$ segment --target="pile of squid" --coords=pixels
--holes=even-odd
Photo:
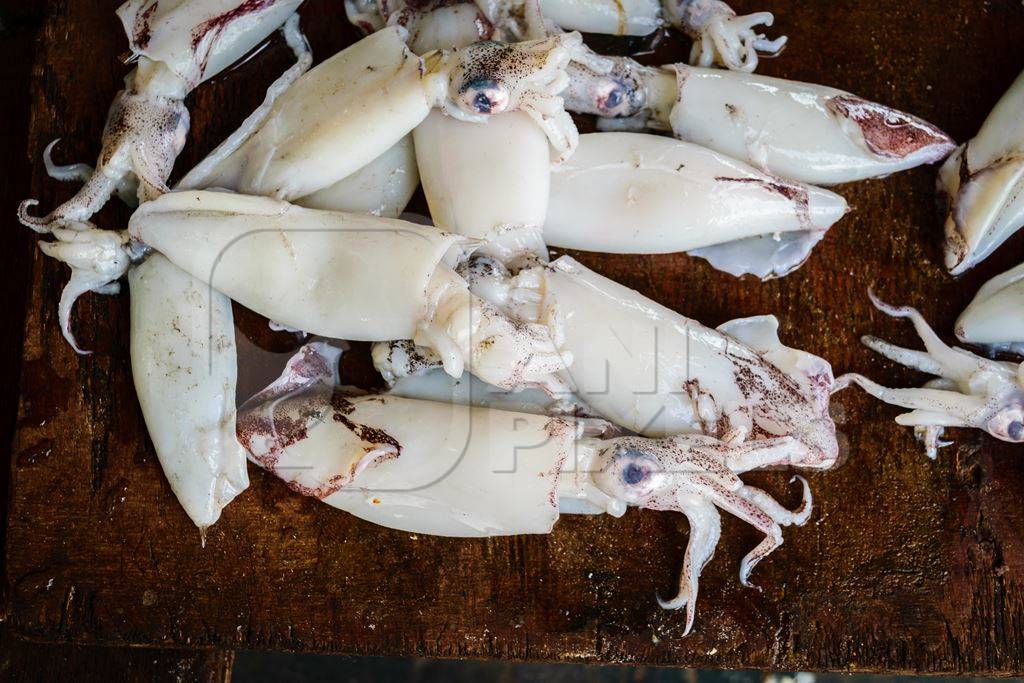
[[[110,109],[97,165],[55,165],[48,145],[43,158],[51,178],[85,183],[71,199],[39,217],[32,199],[18,209],[21,223],[50,237],[40,249],[72,267],[58,306],[62,332],[80,354],[71,323],[74,300],[86,292],[115,294],[126,276],[131,304],[130,354],[136,393],[161,466],[185,511],[203,532],[248,485],[247,460],[282,479],[291,489],[375,523],[411,532],[466,537],[550,532],[561,514],[624,514],[629,506],[682,513],[691,527],[677,591],[659,604],[686,611],[685,632],[693,626],[699,578],[720,537],[719,509],[735,515],[765,534],[739,565],[744,586],[757,563],[782,544],[782,527],[805,524],[812,512],[809,485],[798,475],[803,501],[792,511],[740,478],[751,470],[780,467],[819,471],[836,465],[840,451],[828,405],[833,391],[854,382],[884,400],[916,408],[904,422],[923,429],[932,454],[944,425],[974,426],[1020,442],[1024,370],[943,345],[911,309],[883,309],[913,319],[928,346],[927,354],[869,341],[881,354],[940,376],[941,387],[892,391],[852,374],[836,381],[826,360],[782,344],[774,315],[734,320],[712,329],[603,276],[567,255],[551,261],[547,247],[618,253],[689,253],[734,276],[782,277],[799,267],[849,207],[828,185],[882,176],[949,158],[939,174],[950,205],[948,264],[955,274],[982,259],[1024,221],[1021,81],[973,141],[961,147],[928,122],[834,88],[755,75],[759,54],[775,55],[787,41],[757,32],[774,21],[768,11],[740,17],[719,0],[408,0],[345,0],[337,9],[367,35],[316,66],[299,24],[300,0],[128,0],[118,10],[135,64]],[[297,61],[269,87],[264,102],[198,165],[170,186],[169,178],[190,131],[184,96],[250,53],[279,30]],[[280,378],[253,397],[238,397],[233,300],[283,328],[316,337],[292,357]],[[963,340],[1020,349],[1024,332],[992,321],[1024,303],[1024,272],[1019,268],[988,284],[956,327]],[[577,31],[639,37],[672,26],[692,39],[691,63],[653,66],[593,52]],[[338,365],[346,340],[373,342],[373,359],[389,390],[371,394],[343,384]],[[101,229],[90,218],[114,195],[137,207],[127,225]],[[399,218],[420,184],[430,210],[430,223]],[[571,114],[597,115],[598,133],[579,135]]]

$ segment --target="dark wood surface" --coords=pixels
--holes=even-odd
[[[420,537],[376,527],[291,492],[273,478],[253,469],[251,488],[227,509],[201,549],[198,534],[172,497],[147,438],[129,376],[127,297],[87,296],[78,305],[74,327],[94,355],[78,358],[60,338],[55,307],[66,269],[41,258],[5,205],[16,260],[8,305],[15,320],[26,311],[17,426],[12,449],[5,599],[9,624],[17,635],[46,641],[187,648],[265,648],[328,652],[677,664],[701,667],[1024,674],[1024,451],[967,431],[932,464],[908,431],[891,422],[897,411],[852,391],[837,397],[836,417],[849,453],[841,468],[811,478],[818,508],[808,526],[786,530],[786,544],[754,572],[762,593],[738,585],[738,560],[758,541],[756,531],[725,517],[722,544],[704,574],[695,634],[681,638],[683,614],[659,610],[653,592],[669,593],[679,570],[688,528],[681,515],[633,510],[621,519],[564,517],[550,536],[463,540]],[[685,256],[634,257],[575,254],[589,266],[707,324],[769,311],[781,317],[783,340],[826,357],[838,371],[859,371],[895,385],[913,385],[923,378],[875,357],[857,342],[867,332],[913,346],[913,330],[872,310],[865,292],[870,284],[888,301],[917,305],[943,335],[983,280],[1021,261],[1024,233],[958,282],[946,276],[940,264],[941,221],[934,208],[934,169],[924,168],[889,178],[839,188],[855,210],[830,233],[804,269],[770,284],[734,279]],[[1024,66],[1024,8],[1014,0],[743,1],[737,10],[772,9],[791,46],[761,69],[767,74],[834,85],[922,116],[964,141]],[[8,93],[12,108],[27,107],[28,137],[5,158],[6,178],[50,206],[73,190],[46,179],[38,156],[50,138],[63,137],[58,159],[94,160],[106,109],[126,70],[115,58],[126,49],[110,0],[39,3],[40,28],[31,61],[31,94]],[[290,61],[278,39],[259,56],[199,89],[189,100],[194,126],[179,171],[198,160],[261,99],[263,89]],[[266,333],[255,316],[241,316],[240,324],[255,343],[243,343],[241,392],[253,390],[276,369],[295,338]],[[309,0],[303,14],[316,56],[322,60],[353,39],[337,0]],[[365,347],[347,357],[345,370],[362,384],[380,383],[368,369]],[[750,477],[788,503],[795,502],[784,472]],[[128,211],[113,204],[98,217],[108,227],[123,227]]]

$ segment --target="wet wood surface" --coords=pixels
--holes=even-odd
[[[252,487],[229,507],[201,547],[198,533],[173,498],[147,437],[129,376],[127,296],[82,298],[74,323],[91,356],[77,357],[60,337],[55,310],[67,270],[26,247],[14,255],[32,262],[8,304],[16,323],[25,314],[17,426],[12,449],[5,602],[11,628],[20,636],[49,641],[184,648],[256,648],[332,652],[813,670],[1024,674],[1024,452],[975,432],[961,432],[935,463],[927,460],[909,430],[894,425],[895,410],[852,390],[836,397],[836,418],[849,454],[840,468],[810,477],[817,508],[807,527],[786,529],[784,545],[754,572],[762,592],[742,588],[737,581],[738,560],[760,539],[754,529],[723,516],[723,540],[703,575],[695,633],[682,639],[683,614],[659,610],[653,594],[673,591],[688,531],[682,515],[632,510],[621,519],[565,517],[550,536],[463,540],[425,537],[379,528],[288,491],[282,483],[252,468]],[[879,315],[867,301],[869,285],[888,301],[917,305],[943,335],[983,281],[1022,260],[1023,233],[968,275],[955,281],[941,267],[941,221],[935,209],[933,167],[891,177],[838,188],[853,208],[794,276],[766,283],[731,278],[688,256],[573,255],[592,268],[708,325],[762,312],[779,315],[783,340],[827,358],[838,371],[860,371],[886,383],[910,387],[924,378],[874,356],[857,341],[868,332],[908,346],[917,344],[910,325]],[[735,1],[738,10],[771,9],[791,44],[762,73],[832,85],[922,116],[962,141],[970,137],[1024,65],[1024,8],[1014,0],[767,2]],[[111,0],[38,3],[39,28],[31,61],[31,94],[8,93],[10,107],[27,107],[28,140],[6,160],[8,178],[25,185],[48,208],[73,190],[44,177],[40,155],[48,140],[62,136],[58,160],[93,160],[108,105],[127,69],[116,59],[126,48]],[[178,172],[200,159],[261,100],[265,86],[291,62],[277,37],[247,64],[204,85],[189,98],[193,129]],[[257,317],[240,315],[241,396],[260,388],[297,344],[293,335],[268,333]],[[302,15],[318,61],[355,39],[338,0],[309,0]],[[379,386],[363,346],[347,356],[344,370],[354,383]],[[797,501],[784,472],[748,477],[789,505]],[[97,218],[106,227],[123,227],[128,210],[113,204]],[[671,35],[676,55],[685,51],[684,39]],[[4,206],[14,232],[13,207]]]

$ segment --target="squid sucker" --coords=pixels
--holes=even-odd
[[[189,126],[189,114],[183,99],[196,87],[233,64],[281,27],[298,63],[282,75],[270,90],[281,91],[310,65],[312,58],[299,26],[296,11],[302,0],[128,0],[116,10],[128,37],[131,56],[137,67],[125,78],[125,89],[118,93],[110,108],[102,136],[102,146],[95,170],[86,164],[55,166],[50,158],[55,141],[47,147],[43,157],[50,177],[60,180],[85,182],[76,195],[43,217],[30,216],[29,209],[39,203],[33,199],[23,201],[18,210],[20,222],[43,234],[55,227],[88,228],[87,221],[116,193],[129,201],[144,202],[168,191],[167,182],[176,159],[185,144]]]
[[[947,199],[948,211],[945,227],[945,264],[951,275],[959,275],[981,262],[1024,225],[1024,115],[1024,74],[1022,72],[999,101],[984,122],[976,137],[958,148],[941,168],[938,183],[939,194]]]
[[[897,424],[914,427],[916,435],[924,444],[929,458],[935,459],[939,449],[951,443],[940,440],[946,427],[969,427],[983,430],[995,438],[1012,443],[1024,443],[1024,363],[988,360],[961,348],[947,346],[928,325],[918,311],[909,307],[896,307],[885,304],[870,292],[871,300],[878,309],[890,316],[910,319],[925,346],[925,351],[902,348],[868,335],[862,338],[864,344],[881,355],[904,366],[935,376],[921,388],[894,389],[885,387],[859,374],[846,374],[836,379],[836,392],[854,383],[881,401],[912,410],[896,417]]]
[[[613,426],[602,420],[531,414],[395,396],[353,393],[340,387],[337,366],[340,350],[318,341],[300,349],[278,380],[244,404],[239,413],[238,436],[253,462],[279,477],[292,489],[376,524],[415,533],[462,537],[550,533],[561,513],[623,515],[629,506],[683,513],[691,524],[677,595],[659,603],[670,610],[686,607],[686,634],[693,626],[700,573],[713,554],[720,535],[719,508],[738,517],[764,533],[764,539],[741,560],[739,579],[747,587],[754,566],[782,544],[782,526],[803,525],[811,515],[811,495],[807,482],[799,476],[804,498],[796,510],[787,510],[763,490],[744,484],[738,475],[751,470],[801,464],[792,458],[799,445],[789,437],[734,443],[703,435],[688,434],[656,439],[633,436],[608,437]]]

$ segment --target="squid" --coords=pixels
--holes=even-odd
[[[268,107],[275,94],[283,90],[309,67],[312,59],[307,42],[298,27],[296,11],[302,0],[128,0],[116,10],[127,34],[135,69],[125,78],[125,89],[118,93],[110,109],[102,136],[102,147],[95,170],[84,163],[57,167],[50,158],[56,140],[47,147],[44,158],[49,176],[59,180],[85,182],[75,196],[43,217],[32,216],[28,210],[39,203],[32,198],[21,203],[18,214],[21,223],[39,232],[49,232],[52,227],[86,228],[88,219],[100,209],[116,191],[123,198],[146,201],[168,191],[167,181],[177,156],[183,148],[189,127],[189,115],[183,99],[197,86],[229,67],[281,26],[298,62],[268,90]]]
[[[552,162],[550,146],[542,130],[526,115],[518,111],[494,116],[485,124],[462,122],[434,111],[413,133],[419,173],[433,222],[438,228],[482,241],[479,252],[488,254],[510,265],[533,259],[548,260],[548,254],[543,232],[548,206]]]
[[[462,121],[480,123],[502,112],[526,112],[560,153],[570,153],[576,142],[576,129],[557,95],[566,85],[565,65],[582,44],[579,34],[562,34],[548,39],[507,45],[485,42],[459,49],[431,52],[420,59],[405,46],[403,29],[390,26],[367,37],[317,66],[284,92],[264,118],[241,128],[180,182],[181,189],[220,188],[292,201],[323,191],[373,162],[408,135],[435,109]]]
[[[942,160],[955,148],[953,141],[938,128],[918,118],[834,88],[738,72],[675,64],[658,68],[642,66],[627,57],[615,57],[613,66],[606,71],[592,69],[581,60],[570,67],[570,86],[563,94],[567,110],[601,116],[598,128],[667,130],[678,138],[746,162],[767,173],[803,183],[829,185],[877,177]]]
[[[964,349],[946,345],[930,327],[918,311],[910,307],[898,307],[887,305],[870,292],[871,300],[877,308],[889,316],[910,319],[925,346],[925,351],[902,348],[871,336],[862,337],[863,344],[881,355],[904,366],[935,376],[921,388],[886,388],[861,375],[852,373],[840,376],[835,385],[836,392],[851,385],[857,385],[873,396],[887,403],[912,410],[896,417],[897,424],[914,427],[916,436],[923,442],[928,457],[935,460],[939,449],[951,443],[941,440],[946,427],[969,427],[983,430],[997,439],[1012,443],[1024,443],[1024,364],[990,360],[976,355]]]
[[[771,40],[755,30],[759,26],[771,27],[775,17],[768,11],[739,16],[722,0],[614,0],[478,0],[472,3],[461,0],[408,0],[393,2],[366,0],[345,0],[346,13],[351,23],[368,33],[379,30],[386,25],[399,25],[410,31],[410,47],[417,52],[439,41],[448,44],[466,44],[480,40],[520,40],[540,30],[550,32],[562,30],[615,35],[646,36],[666,25],[674,26],[692,38],[691,63],[702,66],[719,65],[731,69],[749,72],[757,69],[759,53],[775,57],[786,44],[786,36]]]
[[[960,275],[981,262],[1024,225],[1024,118],[1020,115],[1024,106],[1024,73],[1022,73],[1000,100],[984,122],[976,137],[958,148],[941,167],[938,182],[939,197],[945,197],[948,205],[948,214],[945,224],[945,264],[951,275]]]
[[[180,269],[160,254],[154,254],[129,272],[131,331],[130,352],[134,384],[148,431],[163,470],[179,502],[202,533],[219,519],[222,509],[249,486],[245,453],[236,436],[236,392],[237,376],[235,334],[230,299]]]
[[[804,262],[812,248],[847,211],[846,200],[833,192],[767,175],[747,165],[701,147],[662,136],[624,132],[611,132],[582,135],[575,155],[551,168],[550,195],[544,227],[544,239],[553,247],[617,253],[663,253],[685,251],[708,260],[715,267],[738,276],[749,273],[764,279],[786,275]]]
[[[474,242],[427,226],[365,214],[333,212],[307,209],[269,198],[208,191],[180,191],[166,194],[139,207],[129,223],[127,235],[104,230],[70,231],[72,242],[54,242],[47,252],[93,277],[94,290],[104,278],[111,282],[123,275],[133,259],[116,242],[138,244],[159,252],[180,269],[246,307],[286,327],[328,337],[358,341],[382,341],[407,338],[436,353],[446,371],[457,377],[467,368],[492,385],[506,387],[547,383],[572,355],[559,351],[546,329],[508,318],[495,306],[469,293],[465,280],[454,270],[474,251]],[[89,240],[110,242],[105,251],[82,253]],[[69,304],[61,312],[62,327],[69,338]],[[98,256],[101,262],[90,262],[87,256]]]
[[[1024,263],[989,280],[978,292],[973,300],[960,316],[955,324],[955,333],[958,339],[967,343],[980,345],[992,351],[1008,351],[1024,355]]]
[[[778,321],[772,316],[738,319],[712,330],[584,267],[565,255],[549,264],[524,269],[512,278],[493,258],[467,271],[471,290],[523,323],[545,325],[560,351],[571,354],[571,360],[557,373],[563,387],[552,384],[543,387],[557,397],[575,396],[599,415],[628,430],[651,438],[698,433],[730,443],[788,437],[801,444],[793,463],[826,470],[836,463],[839,454],[834,425],[827,411],[833,379],[829,363],[810,354],[783,346],[777,335]],[[439,364],[420,355],[395,352],[394,345],[376,344],[373,354],[375,364],[389,383]]]
[[[407,134],[398,142],[365,166],[333,184],[295,200],[295,204],[308,208],[359,213],[369,213],[388,218],[397,218],[402,214],[420,183],[412,136]]]
[[[677,596],[658,602],[666,609],[686,608],[686,634],[693,627],[700,572],[712,556],[720,535],[719,508],[755,526],[766,537],[741,561],[739,579],[747,587],[754,566],[783,543],[782,527],[806,523],[813,505],[807,481],[799,476],[803,500],[796,510],[787,510],[762,490],[743,483],[739,475],[753,469],[792,465],[800,445],[788,437],[731,444],[705,435],[686,435],[657,439],[628,436],[608,437],[605,421],[533,414],[384,395],[358,394],[340,387],[337,366],[339,350],[320,342],[306,345],[293,357],[279,379],[244,404],[239,412],[238,435],[253,462],[283,480],[291,489],[376,524],[415,533],[462,537],[550,533],[561,513],[623,515],[629,506],[684,513],[691,526]]]
[[[686,251],[709,260],[714,266],[738,276],[749,273],[765,279],[788,274],[801,265],[825,232],[848,211],[846,201],[834,192],[774,177],[699,146],[660,136],[635,133],[599,133],[580,136],[577,149],[571,158],[553,164],[545,134],[523,113],[507,113],[492,117],[486,124],[465,123],[434,111],[414,132],[419,172],[434,224],[444,230],[487,241],[476,253],[492,255],[514,270],[533,258],[547,261],[547,246],[619,253],[662,253]]]

